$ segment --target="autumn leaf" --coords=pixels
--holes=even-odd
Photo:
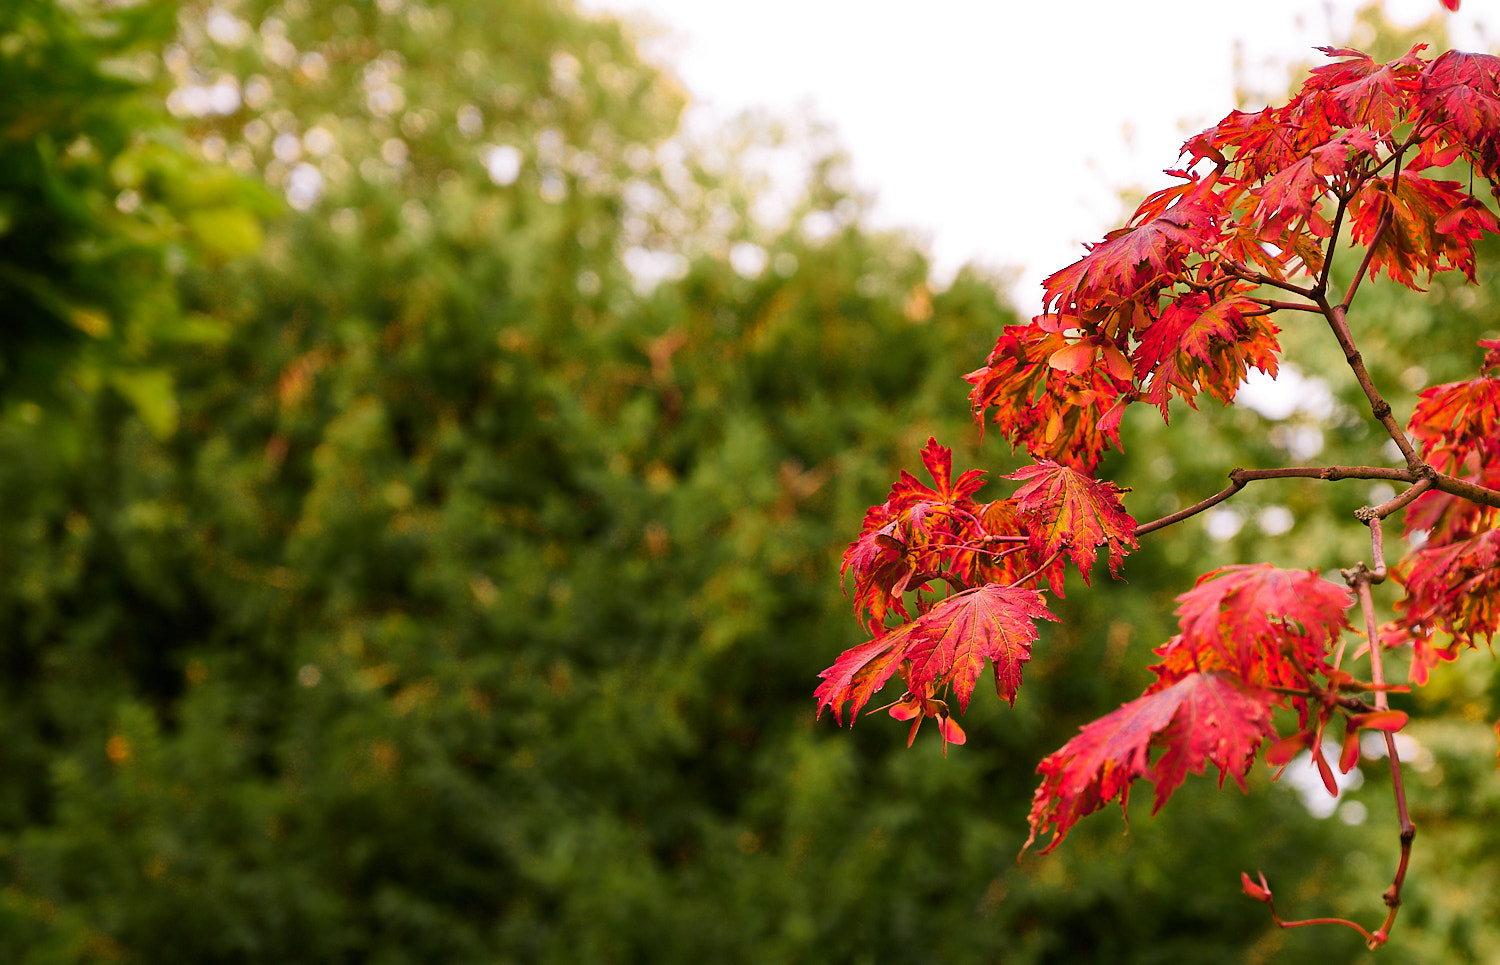
[[[1440,127],[1439,138],[1457,144],[1482,176],[1493,178],[1500,173],[1500,57],[1488,54],[1446,51],[1426,66],[1417,102],[1427,113],[1426,118]]]
[[[1352,49],[1323,47],[1317,48],[1329,56],[1343,58],[1339,63],[1318,67],[1313,70],[1305,89],[1326,92],[1326,102],[1331,102],[1339,124],[1346,127],[1364,127],[1380,134],[1389,134],[1400,121],[1410,100],[1409,94],[1420,87],[1420,72],[1424,63],[1417,54],[1427,45],[1418,43],[1406,56],[1387,63],[1376,63],[1368,54]]]
[[[912,661],[911,687],[950,685],[964,712],[987,659],[994,665],[997,693],[1012,704],[1021,682],[1022,667],[1030,658],[1030,648],[1036,637],[1035,619],[1054,619],[1037,592],[1024,588],[992,584],[949,597],[936,605],[917,621],[921,626],[918,639],[906,648],[905,656]]]
[[[1086,306],[1107,291],[1131,291],[1161,276],[1174,274],[1182,268],[1188,255],[1209,248],[1217,239],[1220,201],[1206,183],[1182,185],[1180,198],[1171,207],[1110,233],[1078,261],[1044,279],[1044,304],[1064,309]]]
[[[1450,634],[1455,645],[1473,647],[1475,639],[1482,638],[1489,644],[1500,630],[1500,529],[1491,529],[1468,538],[1444,545],[1426,545],[1416,550],[1397,567],[1396,578],[1405,588],[1405,596],[1394,605],[1398,615],[1396,623],[1412,640],[1424,640],[1436,631]]]
[[[968,470],[953,480],[951,450],[930,439],[920,455],[934,483],[930,487],[905,471],[893,486],[884,504],[868,509],[861,534],[845,551],[841,573],[846,584],[852,573],[854,607],[869,630],[883,629],[890,612],[910,618],[902,595],[937,579],[967,589],[976,575],[993,572],[986,540],[1004,535],[987,528],[981,517],[986,508],[971,497],[984,483],[984,471]]]
[[[1200,577],[1193,589],[1179,596],[1177,609],[1183,633],[1200,640],[1218,642],[1230,653],[1242,642],[1284,636],[1290,628],[1300,628],[1316,646],[1327,648],[1349,626],[1346,614],[1354,599],[1346,588],[1322,579],[1317,570],[1284,570],[1267,563],[1226,566]]]
[[[1123,491],[1112,482],[1098,480],[1086,474],[1048,460],[1040,460],[1037,464],[1019,469],[1005,478],[1025,481],[1014,497],[1031,533],[1036,553],[1044,558],[1062,553],[1077,566],[1087,584],[1090,570],[1097,557],[1097,546],[1107,546],[1111,576],[1118,578],[1119,568],[1128,552],[1138,546],[1134,533],[1136,522],[1124,509],[1119,499]],[[1059,579],[1054,582],[1054,590],[1059,589]]]
[[[916,623],[909,623],[885,632],[873,639],[843,652],[833,665],[819,675],[825,680],[816,690],[814,696],[818,704],[818,715],[831,706],[836,720],[841,726],[844,705],[848,703],[851,726],[874,693],[878,692],[897,671],[915,629]]]
[[[1070,362],[1054,366],[1053,358],[1066,358],[1071,345],[1065,332],[1073,320],[1045,313],[1024,326],[1010,326],[1003,330],[984,367],[963,376],[975,386],[969,395],[976,419],[983,423],[987,413],[1013,446],[1023,446],[1035,458],[1048,458],[1084,470],[1092,469],[1108,448],[1119,448],[1118,430],[1123,409],[1133,387],[1122,352],[1118,360],[1106,352],[1106,364],[1087,367],[1080,371]]]
[[[1488,462],[1500,457],[1500,378],[1483,376],[1475,379],[1430,387],[1422,391],[1408,426],[1409,432],[1421,444],[1426,459],[1452,472],[1462,465],[1467,452],[1473,451]]]
[[[1153,814],[1160,810],[1189,772],[1203,774],[1210,763],[1220,770],[1220,785],[1229,776],[1244,790],[1244,778],[1263,740],[1273,736],[1269,696],[1221,673],[1194,673],[1161,691],[1150,693],[1081,728],[1080,733],[1037,767],[1044,780],[1034,795],[1027,848],[1042,834],[1052,833],[1043,854],[1058,846],[1077,820],[1117,798],[1124,808],[1132,782],[1143,777],[1157,786]],[[1151,748],[1163,750],[1153,765],[1148,761]]]
[[[844,703],[849,704],[851,724],[872,695],[880,690],[904,664],[908,693],[928,695],[951,687],[964,710],[987,660],[995,667],[997,692],[1012,703],[1021,682],[1021,668],[1030,658],[1036,619],[1056,619],[1047,609],[1039,593],[1031,589],[993,584],[951,595],[914,620],[844,652],[837,661],[820,675],[824,680],[815,693],[820,713],[830,707],[841,724]]]

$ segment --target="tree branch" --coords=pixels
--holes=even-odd
[[[1426,467],[1402,429],[1393,417],[1391,407],[1375,386],[1363,361],[1362,356],[1354,342],[1346,317],[1347,308],[1343,305],[1331,306],[1323,295],[1319,295],[1317,299],[1350,367],[1371,406],[1372,414],[1383,425],[1413,471],[1422,472]]]
[[[1235,468],[1229,475],[1231,486],[1191,506],[1155,520],[1136,526],[1135,535],[1139,537],[1184,520],[1213,507],[1236,493],[1251,481],[1278,478],[1313,478],[1329,481],[1348,479],[1377,479],[1410,482],[1423,478],[1419,472],[1410,469],[1364,466],[1331,466],[1327,467],[1291,467],[1260,469]],[[1487,491],[1499,499],[1500,492]]]
[[[1298,311],[1321,314],[1321,310],[1316,304],[1308,303],[1290,302],[1272,299],[1267,299],[1251,296],[1247,296],[1253,301],[1266,307],[1266,312],[1242,313],[1247,317],[1264,314],[1269,314],[1274,311],[1283,310]]]
[[[1500,491],[1469,482],[1460,478],[1440,473],[1432,473],[1433,488],[1443,492],[1463,498],[1473,502],[1495,508],[1500,508]]]

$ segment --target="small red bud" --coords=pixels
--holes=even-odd
[[[1271,904],[1272,898],[1271,891],[1263,873],[1258,871],[1259,883],[1252,881],[1247,873],[1242,872],[1242,888],[1246,895],[1262,903]]]

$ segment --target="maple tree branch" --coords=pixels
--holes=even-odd
[[[1409,468],[1418,473],[1430,472],[1393,416],[1391,407],[1375,386],[1354,341],[1346,319],[1347,310],[1344,305],[1332,306],[1322,294],[1316,298],[1342,350],[1346,360],[1371,406],[1372,414],[1386,429],[1405,459]]]
[[[1372,552],[1372,565],[1368,572],[1368,582],[1375,584],[1382,583],[1387,578],[1388,572],[1384,554],[1382,521],[1389,516],[1407,505],[1435,484],[1433,476],[1423,476],[1405,491],[1376,506],[1366,506],[1356,511],[1355,516],[1369,526],[1371,534]]]
[[[1336,466],[1322,467],[1284,467],[1261,469],[1235,469],[1229,475],[1232,480],[1251,481],[1278,478],[1314,478],[1326,481],[1337,481],[1345,479],[1379,479],[1411,482],[1419,478],[1419,474],[1411,470],[1386,467],[1362,466]]]
[[[1244,482],[1234,482],[1229,486],[1219,492],[1184,509],[1136,527],[1135,536],[1139,537],[1182,521],[1208,509],[1228,498],[1244,487]]]
[[[1301,311],[1317,314],[1321,314],[1321,310],[1316,304],[1292,302],[1261,298],[1253,296],[1246,296],[1252,301],[1265,306],[1265,310],[1261,311],[1241,313],[1243,317],[1257,317],[1263,315],[1268,315],[1280,310]]]
[[[1182,510],[1137,526],[1134,534],[1138,537],[1174,524],[1209,509],[1233,495],[1251,481],[1278,478],[1314,478],[1327,481],[1336,481],[1346,479],[1378,479],[1395,481],[1412,482],[1424,477],[1416,470],[1371,466],[1330,466],[1326,467],[1290,467],[1259,469],[1236,468],[1228,474],[1232,484],[1223,490]],[[1440,485],[1442,476],[1434,485]],[[1500,498],[1500,491],[1493,496]]]
[[[1301,287],[1293,283],[1278,279],[1226,258],[1223,263],[1224,269],[1240,278],[1261,285],[1276,288],[1290,293],[1299,295],[1311,301],[1318,301],[1314,290]]]
[[[1434,472],[1431,476],[1433,487],[1440,491],[1466,499],[1473,502],[1495,508],[1500,508],[1500,490],[1491,489],[1450,475]]]

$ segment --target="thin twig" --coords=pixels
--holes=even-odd
[[[1212,507],[1230,497],[1243,488],[1244,482],[1235,482],[1223,490],[1191,506],[1155,520],[1137,526],[1134,535],[1138,537],[1166,527],[1191,517]]]
[[[1009,588],[1014,588],[1030,581],[1045,571],[1061,553],[1063,548],[1059,546],[1042,564],[1032,571],[1009,584]]]
[[[1368,579],[1371,584],[1383,583],[1389,574],[1384,554],[1382,521],[1407,505],[1434,485],[1434,479],[1430,476],[1423,476],[1405,491],[1376,506],[1366,506],[1356,511],[1355,516],[1369,526],[1371,534],[1372,552],[1372,564],[1368,571]]]
[[[1402,886],[1409,866],[1411,847],[1415,834],[1415,828],[1409,815],[1399,754],[1392,732],[1386,731],[1384,736],[1391,771],[1399,824],[1400,858],[1392,883],[1382,897],[1388,908],[1387,916],[1383,924],[1367,937],[1367,945],[1373,950],[1386,942],[1400,906]],[[1384,682],[1381,649],[1370,587],[1369,571],[1361,564],[1346,574],[1346,579],[1356,591],[1365,620],[1372,681],[1376,710],[1388,710],[1389,704]]]
[[[1317,925],[1340,925],[1348,927],[1358,932],[1365,938],[1367,946],[1374,948],[1379,946],[1383,941],[1377,942],[1374,935],[1355,922],[1339,918],[1316,918],[1293,921],[1286,921],[1280,918],[1271,906],[1271,914],[1274,922],[1283,929],[1289,929]]]
[[[1314,291],[1249,268],[1236,262],[1227,261],[1223,264],[1226,270],[1243,279],[1261,285],[1276,288],[1290,293],[1299,295],[1311,301],[1317,301]]]
[[[1338,207],[1333,221],[1323,265],[1314,291],[1319,294],[1326,293],[1330,279],[1334,256],[1343,219],[1347,210],[1348,197],[1340,192]]]
[[[1252,314],[1267,314],[1272,311],[1283,310],[1300,311],[1321,314],[1321,310],[1316,304],[1308,303],[1290,302],[1272,299],[1266,299],[1250,296],[1250,300],[1265,306],[1268,311],[1264,313],[1244,313],[1248,316]]]
[[[1393,202],[1387,199],[1387,208],[1377,226],[1361,263],[1339,307],[1346,312],[1367,273],[1382,235],[1389,228],[1393,215],[1394,207]]]

